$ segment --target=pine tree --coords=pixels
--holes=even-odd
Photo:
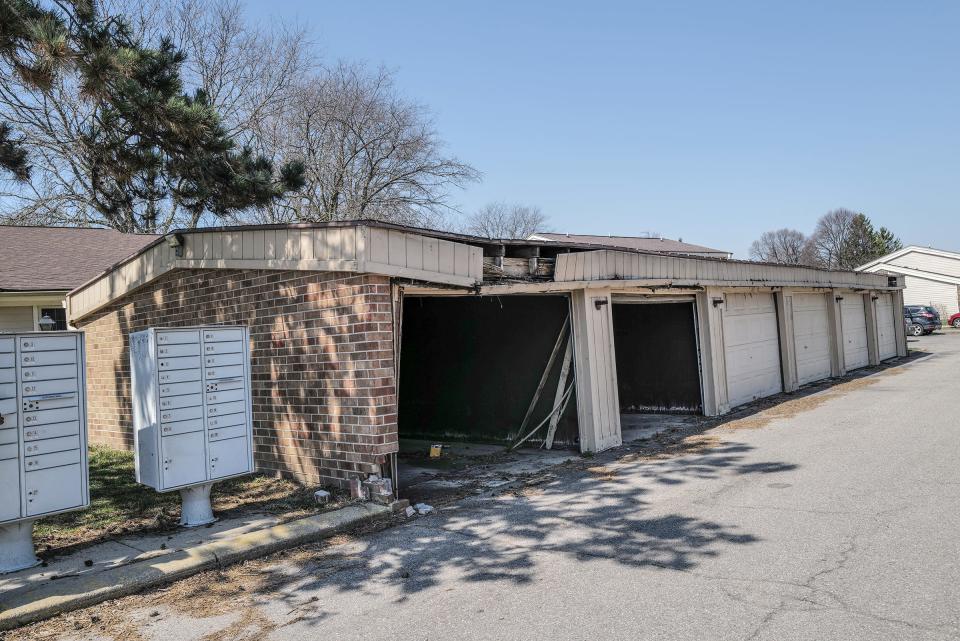
[[[903,244],[901,240],[885,227],[881,227],[874,235],[874,258],[878,258],[899,250],[903,248]]]
[[[26,152],[20,140],[14,137],[13,131],[8,123],[0,122],[0,169],[8,172],[17,180],[23,182],[28,181],[30,174],[30,168]]]
[[[853,217],[846,237],[841,248],[840,267],[846,269],[852,269],[873,259],[874,255],[875,231],[869,218],[861,212]]]
[[[112,228],[127,232],[160,232],[179,222],[194,227],[206,211],[221,216],[251,207],[262,206],[302,186],[304,169],[300,163],[288,163],[276,171],[270,159],[257,156],[249,148],[238,148],[222,126],[219,116],[202,92],[185,93],[180,71],[185,56],[166,39],[153,49],[135,40],[127,24],[118,16],[101,15],[95,3],[88,0],[57,1],[49,10],[34,0],[0,0],[0,56],[14,73],[39,90],[49,86],[62,74],[75,74],[80,95],[95,108],[79,139],[87,165],[84,177],[93,196],[93,206]],[[24,180],[28,158],[6,127],[0,130],[1,166]]]

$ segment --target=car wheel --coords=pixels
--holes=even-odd
[[[924,335],[924,331],[922,327],[918,325],[914,325],[911,329],[911,332],[913,336],[918,337]]]
[[[960,329],[960,318],[956,318],[958,319],[954,319],[952,323],[953,327],[956,328]]]

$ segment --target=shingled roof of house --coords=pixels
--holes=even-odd
[[[0,225],[0,291],[69,291],[133,254],[160,236],[150,234],[125,234],[109,229],[89,228],[9,226]]]

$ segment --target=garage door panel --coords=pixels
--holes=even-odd
[[[804,384],[828,378],[831,374],[831,354],[828,309],[826,296],[821,294],[798,294],[793,296],[793,323],[798,384]]]
[[[723,321],[728,394],[728,401],[731,407],[780,392],[782,389],[777,317],[773,295],[769,294],[727,294]]]
[[[897,317],[894,313],[894,309],[893,296],[889,294],[881,294],[876,303],[876,310],[878,330],[879,356],[880,360],[885,360],[897,356],[897,348],[896,325]]]
[[[854,294],[847,294],[841,302],[841,321],[843,332],[845,370],[850,371],[867,366],[869,362],[869,354],[865,313],[862,296]]]

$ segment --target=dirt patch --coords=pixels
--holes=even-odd
[[[363,558],[354,554],[320,554],[325,550],[353,541],[352,535],[339,535],[322,542],[235,565],[225,569],[205,572],[161,588],[111,601],[9,632],[0,638],[11,641],[35,641],[60,638],[68,634],[81,638],[92,637],[114,641],[140,641],[145,638],[139,632],[148,620],[160,625],[171,614],[202,620],[232,614],[236,618],[223,628],[204,637],[204,641],[262,640],[273,631],[299,621],[321,616],[316,599],[308,599],[302,603],[291,603],[290,620],[278,622],[267,617],[257,607],[260,602],[284,592],[286,588],[305,578],[315,580],[361,563]],[[276,572],[276,565],[281,561],[288,562],[298,569],[294,574]]]
[[[34,537],[37,550],[41,558],[72,552],[92,544],[132,534],[169,532],[179,529],[180,500],[178,492],[161,494],[136,483],[132,453],[96,446],[90,448],[91,507],[85,510],[58,515],[39,520],[35,526]],[[278,515],[285,521],[341,507],[349,500],[342,492],[334,491],[335,500],[319,510],[313,498],[314,488],[309,488],[289,480],[259,475],[253,475],[216,484],[211,497],[214,509],[221,518],[233,518],[255,513]]]
[[[587,471],[594,475],[599,480],[607,482],[613,482],[617,480],[616,472],[610,468],[605,466],[595,466],[587,468]]]
[[[870,376],[856,379],[835,385],[819,393],[785,401],[751,416],[731,421],[721,425],[722,429],[732,431],[762,428],[776,420],[793,418],[800,414],[817,408],[825,403],[855,391],[874,385],[883,379],[903,373],[903,369],[888,369]]]

